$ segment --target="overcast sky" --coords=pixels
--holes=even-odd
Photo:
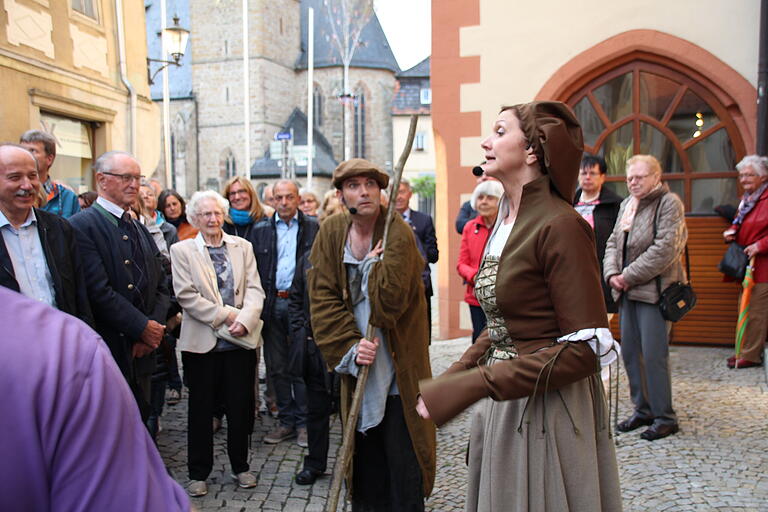
[[[405,70],[417,64],[431,54],[431,0],[375,0],[375,11],[401,69]]]

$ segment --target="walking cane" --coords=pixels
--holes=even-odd
[[[366,365],[359,369],[355,390],[347,419],[344,426],[342,444],[339,450],[334,470],[332,483],[326,507],[326,512],[336,512],[343,480],[352,457],[352,447],[357,423],[370,366]],[[416,127],[418,119],[417,115],[411,115],[409,130],[405,146],[394,170],[394,175],[386,217],[382,245],[381,260],[384,256],[390,225],[396,211],[395,204],[404,166],[410,153],[415,134]],[[373,339],[375,335],[375,328],[369,321],[366,332],[365,338],[369,340]]]

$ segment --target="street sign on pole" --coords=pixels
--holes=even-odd
[[[284,141],[291,140],[291,133],[289,132],[279,132],[275,134],[275,140],[280,141]]]

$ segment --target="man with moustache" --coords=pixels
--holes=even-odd
[[[151,375],[154,368],[154,351],[159,345],[165,330],[164,323],[169,305],[169,291],[159,251],[147,229],[131,217],[129,210],[137,196],[142,177],[139,163],[128,152],[110,151],[97,158],[93,165],[99,196],[93,206],[72,217],[70,221],[76,231],[78,245],[84,264],[86,285],[95,318],[95,328],[107,344],[118,366],[133,390],[145,421],[149,411],[147,406]]]
[[[92,325],[93,319],[85,288],[83,267],[78,252],[72,227],[61,217],[34,207],[40,184],[37,161],[29,151],[18,145],[5,143],[0,146],[0,285],[57,308]]]
[[[329,217],[322,224],[310,257],[313,268],[308,273],[311,319],[316,342],[329,366],[342,375],[342,415],[346,416],[360,366],[370,365],[370,369],[355,434],[351,482],[353,510],[424,510],[424,498],[431,494],[435,472],[435,424],[420,418],[415,409],[419,380],[431,377],[428,347],[428,332],[425,295],[421,275],[425,262],[418,249],[411,229],[398,214],[392,221],[384,254],[381,241],[386,220],[386,210],[380,206],[380,191],[388,185],[389,175],[364,159],[352,159],[339,165],[333,173],[333,183],[348,212]],[[376,327],[374,339],[363,338],[369,322]]]

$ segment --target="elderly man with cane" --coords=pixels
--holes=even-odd
[[[362,409],[355,429],[353,462],[347,483],[352,492],[352,511],[400,510],[405,511],[424,510],[423,498],[431,493],[435,472],[435,431],[432,423],[419,417],[415,410],[419,380],[430,377],[425,297],[421,275],[424,264],[410,227],[398,215],[391,222],[386,243],[382,248],[382,239],[388,214],[380,204],[380,192],[389,183],[389,176],[373,164],[363,159],[352,159],[339,165],[333,173],[333,183],[348,212],[329,217],[321,227],[310,257],[313,267],[308,276],[311,316],[316,342],[329,366],[342,374],[343,416],[348,412],[349,398],[357,376],[363,366],[371,367],[362,397]],[[363,337],[369,322],[376,329],[373,336]]]

